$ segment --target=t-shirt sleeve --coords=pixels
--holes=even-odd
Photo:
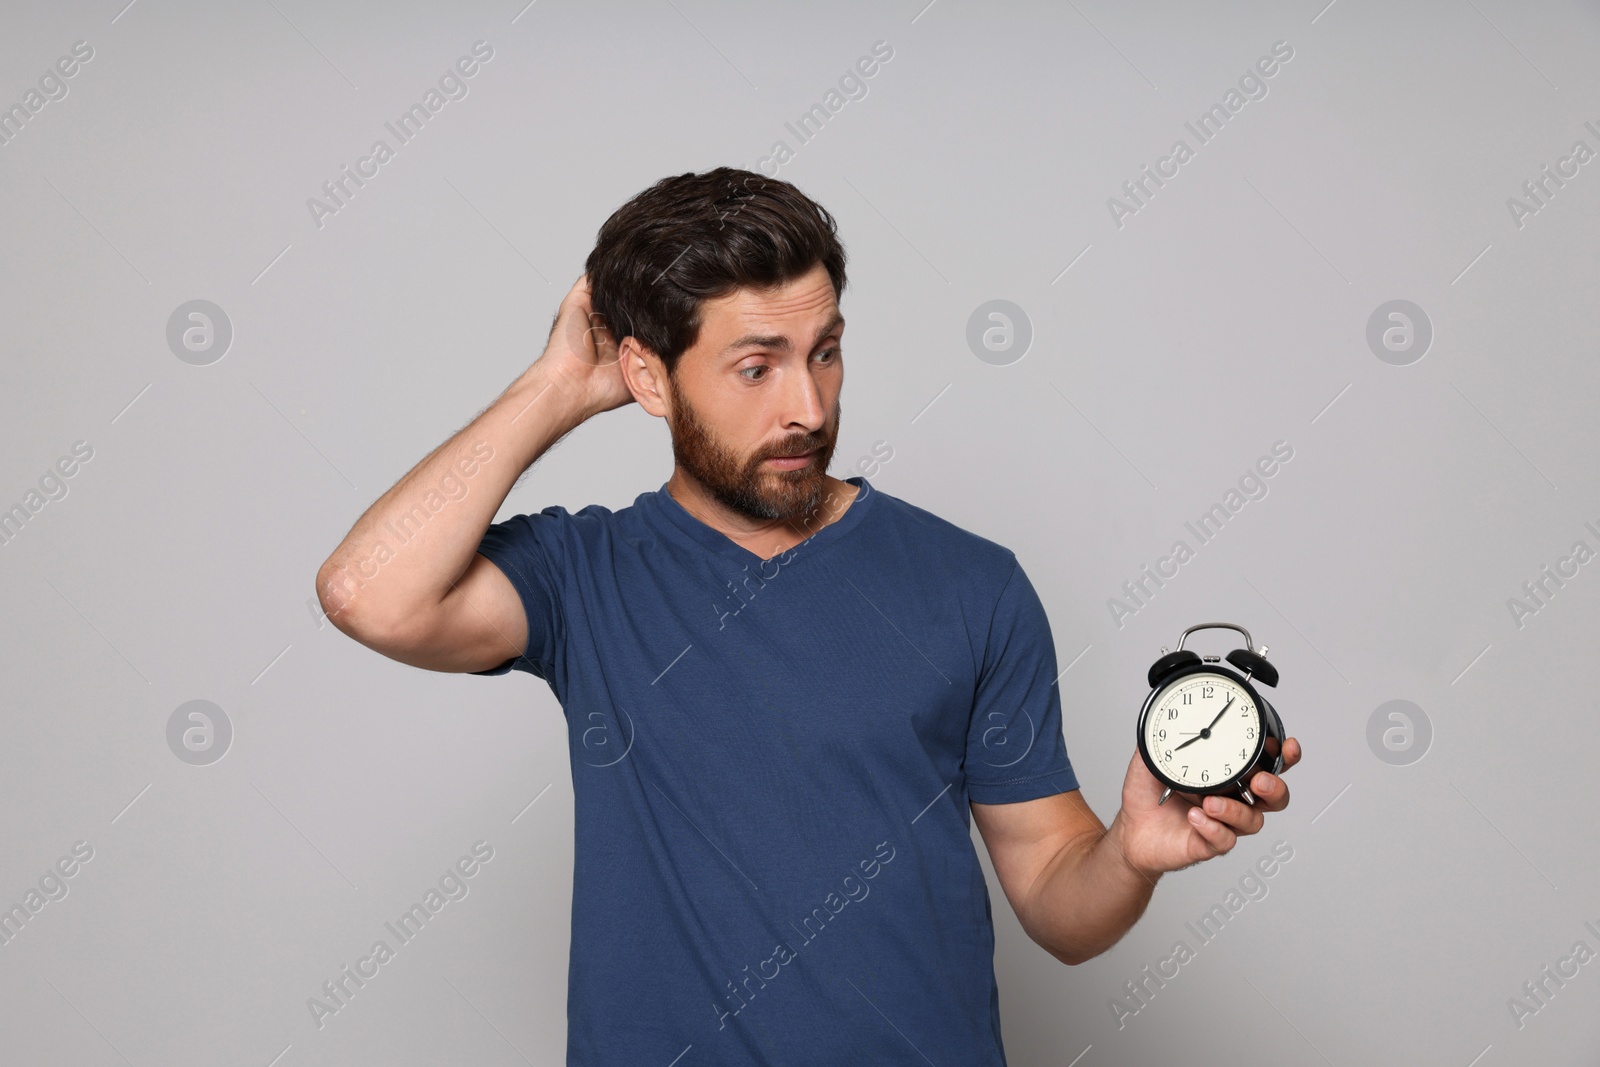
[[[482,675],[502,675],[515,668],[551,681],[557,655],[564,633],[560,594],[564,560],[562,525],[571,518],[562,507],[552,506],[537,514],[521,514],[489,526],[476,551],[498,566],[510,581],[521,599],[528,621],[528,642],[524,654],[510,659],[495,667],[470,673]]]
[[[964,763],[969,798],[979,803],[1010,803],[1038,798],[1079,788],[1065,745],[1053,639],[1044,607],[1019,562],[1003,586],[991,621],[978,676]]]

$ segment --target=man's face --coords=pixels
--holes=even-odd
[[[668,416],[676,464],[725,507],[758,520],[803,520],[818,511],[826,486],[825,476],[837,441],[843,373],[841,343],[844,324],[828,272],[819,263],[807,274],[770,292],[742,289],[702,304],[702,324],[696,344],[682,354],[671,380],[671,412]],[[810,452],[803,464],[773,462],[773,457],[791,457]]]

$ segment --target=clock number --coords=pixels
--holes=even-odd
[[[1182,703],[1186,705],[1192,704],[1193,692],[1187,692],[1183,694]]]
[[[1173,706],[1169,706],[1167,710],[1167,717],[1169,720],[1177,718],[1177,708]]]
[[[1231,764],[1225,764],[1224,771],[1225,775],[1231,775]]]
[[[1164,740],[1168,734],[1164,728],[1158,730],[1157,733],[1158,740]]]
[[[1209,782],[1209,771],[1207,770],[1202,772],[1201,777],[1202,782]]]
[[[1253,726],[1246,728],[1246,737],[1253,739],[1255,735],[1255,730]]]
[[[1214,686],[1207,685],[1203,687],[1203,691],[1202,696],[1208,698],[1213,696]]]
[[[1187,777],[1188,769],[1188,765],[1183,765],[1182,768],[1181,774],[1183,777]]]
[[[1170,761],[1172,753],[1170,749],[1165,750],[1165,760]]]

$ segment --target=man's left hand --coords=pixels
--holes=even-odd
[[[1148,876],[1180,869],[1231,851],[1240,837],[1259,833],[1266,812],[1284,811],[1289,801],[1289,789],[1279,775],[1259,770],[1246,785],[1257,801],[1254,806],[1234,798],[1215,795],[1202,798],[1174,791],[1164,804],[1157,804],[1165,787],[1150,772],[1136,751],[1128,768],[1122,792],[1122,808],[1116,817],[1118,844],[1130,865]],[[1291,736],[1283,742],[1283,771],[1298,763],[1303,753],[1297,740]]]

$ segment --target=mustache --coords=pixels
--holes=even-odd
[[[762,456],[761,460],[769,458],[794,458],[831,447],[837,432],[837,424],[830,434],[830,427],[824,427],[814,434],[787,441],[776,449]]]
[[[827,443],[825,439],[820,439],[812,443],[804,443],[791,446],[782,451],[773,452],[762,458],[793,458],[817,451],[824,447]]]

